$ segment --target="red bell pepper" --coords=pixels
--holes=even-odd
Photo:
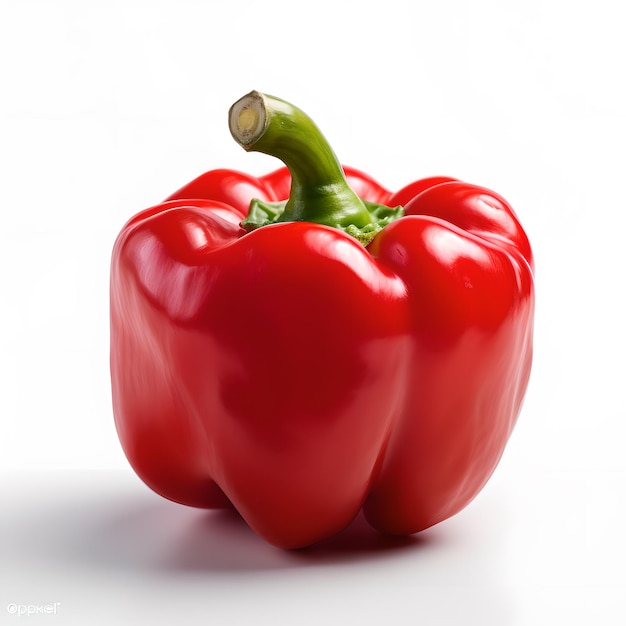
[[[450,178],[424,178],[392,194],[364,173],[342,167],[317,127],[297,107],[254,91],[233,105],[229,118],[232,135],[243,147],[279,157],[288,166],[259,179],[230,169],[207,172],[157,206],[137,214],[123,227],[113,249],[111,276],[111,366],[114,415],[122,446],[136,473],[160,495],[183,504],[207,508],[233,506],[257,533],[276,546],[293,548],[312,544],[345,528],[362,508],[368,521],[380,532],[409,535],[455,515],[477,495],[496,467],[520,411],[531,369],[534,297],[533,260],[528,240],[508,202],[489,190]]]

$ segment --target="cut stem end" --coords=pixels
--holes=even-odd
[[[232,105],[229,111],[229,129],[235,141],[245,149],[250,149],[267,128],[267,115],[263,95],[256,91],[252,91]]]

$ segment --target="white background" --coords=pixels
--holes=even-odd
[[[625,624],[626,488],[624,377],[625,320],[623,235],[626,110],[623,17],[618,2],[563,0],[296,3],[292,0],[170,1],[108,0],[104,2],[0,0],[0,287],[0,468],[2,472],[0,623],[85,624],[201,621],[214,624],[429,624],[482,625]],[[209,168],[232,167],[261,175],[279,165],[270,157],[245,153],[232,141],[226,124],[228,106],[253,88],[293,101],[315,118],[343,162],[369,172],[390,189],[431,174],[448,174],[495,189],[512,202],[534,245],[537,268],[536,360],[526,403],[502,462],[486,489],[463,513],[403,545],[388,545],[357,524],[340,540],[303,553],[286,553],[266,545],[235,520],[183,508],[160,499],[138,481],[123,456],[113,427],[108,370],[108,270],[112,244],[123,222]],[[19,617],[19,605],[54,613]]]

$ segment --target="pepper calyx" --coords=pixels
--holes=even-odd
[[[353,224],[326,224],[344,232],[358,240],[365,248],[385,226],[404,215],[404,210],[402,206],[391,207],[362,200],[371,216],[372,220],[367,224],[360,227]],[[251,202],[247,217],[241,223],[242,228],[247,232],[272,224],[283,222],[285,221],[280,219],[284,212],[287,200],[276,202],[265,201],[255,198]]]

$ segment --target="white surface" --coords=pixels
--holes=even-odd
[[[401,623],[502,625],[624,624],[626,489],[624,378],[625,320],[623,236],[626,100],[622,66],[626,51],[616,2],[542,2],[319,3],[294,14],[292,2],[169,2],[129,0],[101,3],[2,0],[0,6],[0,190],[4,222],[0,232],[0,468],[2,472],[0,623],[49,622],[64,624],[138,623],[138,619],[235,624]],[[253,88],[294,101],[314,117],[344,162],[370,172],[391,189],[432,173],[453,175],[497,190],[513,203],[532,240],[537,262],[536,360],[526,405],[502,463],[484,492],[460,515],[400,547],[375,549],[376,539],[359,525],[340,541],[306,553],[283,553],[263,544],[235,520],[178,507],[153,495],[136,480],[122,455],[113,427],[108,376],[108,264],[113,241],[124,221],[205,170],[225,166],[261,174],[279,165],[269,157],[244,153],[229,137],[226,114],[230,104]],[[11,615],[12,605],[53,608],[56,614]]]
[[[359,520],[335,540],[304,551],[282,551],[263,542],[232,514],[191,510],[157,498],[124,471],[89,471],[80,473],[14,474],[1,494],[5,507],[0,543],[6,575],[1,594],[6,607],[52,606],[59,623],[79,624],[142,623],[210,622],[224,624],[411,624],[496,626],[526,624],[620,624],[626,580],[614,540],[621,528],[595,509],[609,505],[609,491],[619,492],[617,479],[594,496],[595,478],[547,472],[518,479],[511,475],[494,481],[472,506],[453,519],[408,540],[386,541]]]

